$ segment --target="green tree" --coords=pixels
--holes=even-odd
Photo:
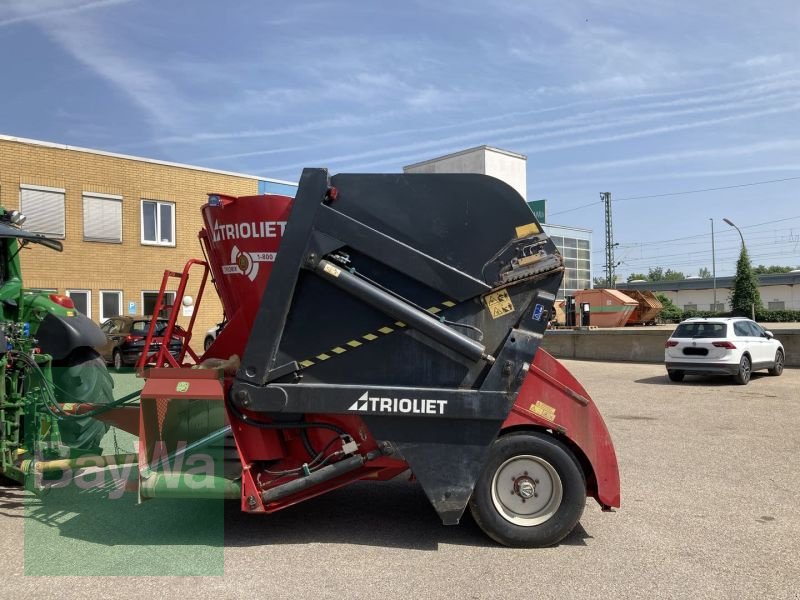
[[[664,279],[664,273],[662,267],[649,268],[647,279],[650,281],[660,281]]]
[[[662,321],[669,322],[676,322],[681,320],[683,311],[678,307],[664,294],[659,293],[655,295],[661,303],[663,307],[659,317]]]
[[[712,277],[712,273],[710,272],[708,268],[704,267],[698,270],[698,276],[702,278],[707,279]]]
[[[662,279],[665,281],[669,281],[682,280],[687,278],[685,276],[682,272],[670,270],[672,269],[667,269],[663,274]]]
[[[753,272],[758,275],[763,274],[771,274],[786,273],[794,269],[796,267],[787,266],[783,266],[773,265],[769,266],[759,265],[753,269]]]
[[[752,267],[746,247],[743,244],[737,264],[737,270],[734,278],[732,292],[730,296],[730,301],[734,314],[745,316],[751,315],[753,304],[757,310],[762,306],[759,290],[759,281]]]
[[[634,280],[648,280],[648,275],[641,273],[631,273],[627,278],[627,282],[630,282]]]

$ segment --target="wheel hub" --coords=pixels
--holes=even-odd
[[[498,468],[493,479],[492,490],[492,500],[500,515],[511,523],[522,526],[534,526],[550,519],[557,511],[562,499],[563,489],[560,477],[554,467],[547,461],[540,457],[529,455],[518,455],[507,460]]]
[[[524,476],[517,479],[514,484],[514,492],[523,499],[523,503],[527,499],[538,496],[536,492],[536,485],[539,480],[534,480],[526,476]]]

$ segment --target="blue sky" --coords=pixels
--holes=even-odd
[[[205,0],[4,0],[0,5],[0,53],[4,85],[0,100],[0,133],[293,180],[304,166],[325,166],[333,172],[398,172],[404,165],[485,143],[528,155],[528,199],[548,198],[549,222],[594,229],[594,275],[602,272],[604,228],[600,191],[613,193],[618,272],[623,276],[659,265],[694,275],[701,266],[711,268],[710,218],[716,219],[717,275],[732,274],[739,247],[738,234],[721,221],[725,216],[741,227],[754,263],[800,265],[800,4],[795,0],[678,2],[665,0],[548,2],[452,0],[389,2],[213,2]],[[743,187],[654,198],[628,198],[732,186]]]

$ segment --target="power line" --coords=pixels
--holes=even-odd
[[[787,181],[800,180],[800,176],[755,182],[720,187],[708,188],[701,189],[652,195],[630,197],[617,199],[617,201],[632,200],[647,199],[690,194],[731,189],[761,185]]]
[[[682,191],[659,194],[619,198],[615,201],[620,201],[648,199],[691,194],[732,189],[790,181],[800,180],[800,176],[795,176],[786,178],[745,183],[727,186]],[[592,202],[580,206],[552,213],[551,216],[569,213],[598,204],[598,202]]]

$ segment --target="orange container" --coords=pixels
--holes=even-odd
[[[578,310],[583,303],[590,303],[590,325],[600,327],[623,327],[626,323],[635,309],[639,306],[638,302],[620,291],[611,289],[587,289],[575,293]]]
[[[663,308],[662,304],[657,298],[654,293],[650,291],[626,290],[624,294],[638,302],[638,306],[631,314],[626,325],[644,325],[655,324],[658,316]]]

